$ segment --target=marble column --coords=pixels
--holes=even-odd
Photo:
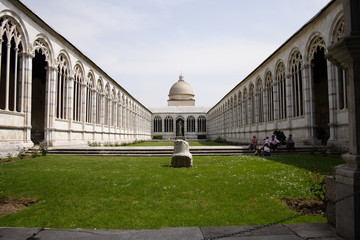
[[[339,199],[347,196],[351,196],[336,204],[336,229],[339,235],[351,240],[360,239],[360,194],[358,194],[360,190],[360,127],[356,127],[360,120],[360,30],[360,2],[357,0],[343,0],[345,27],[345,31],[344,38],[335,43],[328,48],[328,59],[335,64],[340,66],[348,71],[348,85],[349,121],[349,153],[342,155],[345,164],[335,167],[336,189],[336,198]]]

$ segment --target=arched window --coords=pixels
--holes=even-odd
[[[108,82],[105,87],[105,104],[104,121],[105,119],[104,124],[106,125],[110,125],[111,121],[111,114],[110,105],[111,101],[110,90],[110,86]]]
[[[162,118],[159,116],[155,116],[154,121],[154,132],[162,132]]]
[[[195,118],[193,116],[189,116],[187,119],[187,132],[195,132]]]
[[[111,120],[112,118],[111,124],[112,126],[116,126],[117,116],[117,111],[118,111],[117,107],[117,103],[116,92],[115,88],[113,88],[111,94],[111,116],[112,114]]]
[[[257,81],[256,88],[257,106],[258,114],[258,119],[257,119],[259,123],[264,122],[264,109],[263,92],[263,87],[261,78],[260,77]]]
[[[173,118],[169,116],[167,116],[164,121],[164,132],[172,132],[174,131],[173,124]]]
[[[238,99],[238,116],[239,114],[238,121],[239,121],[238,125],[241,126],[243,123],[242,119],[243,111],[243,107],[242,100],[243,102],[242,95],[242,94],[239,90]]]
[[[57,84],[56,82],[57,90],[57,94],[56,113],[56,117],[60,119],[66,119],[68,118],[68,114],[67,110],[68,106],[69,86],[69,64],[66,57],[62,54],[60,54],[57,59]]]
[[[123,93],[122,98],[122,126],[121,124],[122,128],[126,128],[126,99]]]
[[[120,128],[121,128],[122,120],[122,102],[121,93],[120,91],[118,92],[117,101],[117,127]]]
[[[94,81],[94,77],[92,73],[90,72],[89,71],[87,79],[86,94],[86,100],[85,113],[86,119],[85,121],[89,123],[94,123],[93,113],[94,113],[93,109],[94,105],[94,94],[95,90],[94,85],[95,87]]]
[[[73,120],[77,121],[81,121],[82,103],[82,87],[83,77],[83,73],[82,69],[80,65],[76,65],[74,69],[74,78],[73,97]]]
[[[23,53],[22,37],[20,33],[17,25],[7,18],[3,17],[4,18],[0,18],[0,34],[1,39],[0,42],[1,46],[0,51],[1,60],[0,71],[0,109],[8,111],[15,111],[19,112],[22,111],[23,97],[24,88],[23,83],[23,72],[21,69],[23,64],[22,51]]]
[[[287,117],[287,102],[286,86],[285,69],[285,65],[281,62],[280,62],[277,67],[276,70],[276,79],[278,91],[278,103],[279,117],[280,121],[282,119],[286,119]]]
[[[348,107],[347,98],[347,74],[346,70],[338,66],[336,66],[337,82],[336,81],[337,87],[337,108],[338,110],[345,109]],[[344,30],[345,25],[344,21],[344,17],[342,16],[338,21],[335,26],[333,36],[333,43],[337,42],[343,38],[344,36],[345,28]]]
[[[303,101],[303,93],[302,72],[302,56],[300,52],[298,51],[294,51],[291,56],[290,61],[290,72],[291,76],[292,92],[292,111],[293,117],[296,117],[301,116],[304,114]]]
[[[199,116],[197,122],[198,120],[198,132],[206,132],[206,120],[205,116]]]
[[[103,112],[103,96],[104,98],[103,91],[103,85],[101,80],[99,79],[97,84],[96,93],[96,123],[99,124],[103,124],[102,118]]]
[[[250,110],[249,108],[250,112],[250,122],[248,123],[253,124],[255,123],[255,98],[254,94],[255,96],[254,86],[255,85],[251,84],[249,90],[249,96]]]
[[[122,108],[121,103],[122,105],[121,96],[120,90],[117,95],[117,127],[120,128],[121,128],[122,116]]]
[[[265,76],[265,84],[267,103],[267,117],[266,121],[273,121],[274,119],[274,101],[273,82],[272,75],[270,71],[268,71]]]
[[[244,123],[246,126],[249,122],[248,121],[248,97],[247,90],[245,87],[243,94],[243,115]]]
[[[234,97],[234,103],[233,110],[234,108],[233,113],[233,117],[232,122],[233,120],[233,126],[237,127],[238,125],[238,107],[237,94],[235,94]]]

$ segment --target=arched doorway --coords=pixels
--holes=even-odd
[[[177,138],[179,136],[185,136],[184,129],[184,119],[180,118],[179,117],[176,121],[176,134]]]
[[[32,76],[32,88],[31,121],[31,139],[35,144],[39,143],[44,140],[45,136],[44,137],[45,121],[45,108],[46,84],[47,68],[47,64],[45,56],[40,48],[40,50],[35,52],[35,56],[32,60],[32,69],[33,67]]]
[[[330,137],[329,116],[329,99],[328,86],[327,65],[327,61],[325,58],[325,48],[318,46],[311,62],[312,70],[313,81],[314,93],[314,121],[315,127],[314,131],[315,137],[318,141],[321,141],[321,144],[326,145],[327,141]]]

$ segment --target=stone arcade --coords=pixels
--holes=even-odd
[[[183,135],[188,138],[205,137],[212,140],[220,137],[232,142],[248,142],[252,135],[262,137],[270,135],[275,128],[287,133],[292,133],[298,144],[325,144],[335,146],[341,149],[348,146],[350,153],[343,157],[347,164],[336,169],[336,192],[338,197],[360,191],[359,155],[360,151],[360,129],[357,125],[360,117],[359,61],[360,37],[360,2],[356,0],[333,0],[292,36],[217,103],[209,109],[196,107],[193,90],[181,77],[169,92],[168,107],[149,109],[132,96],[93,62],[20,2],[15,0],[0,0],[0,55],[0,148],[2,157],[20,146],[32,147],[34,143],[44,141],[53,146],[72,144],[84,144],[88,141],[107,142],[129,142],[137,140],[149,140],[154,135],[162,135],[165,139]],[[356,196],[341,203],[337,209],[337,232],[349,239],[360,239],[360,196]]]
[[[149,109],[133,97],[114,80],[70,43],[33,13],[20,2],[1,0],[0,11],[1,46],[0,115],[0,148],[5,152],[18,146],[30,146],[41,141],[45,141],[52,146],[71,144],[85,144],[89,141],[106,142],[129,142],[137,140],[149,140],[155,135],[160,135],[165,139],[172,139],[183,134],[187,139],[205,138],[213,140],[220,137],[229,141],[247,143],[253,134],[260,138],[271,135],[275,128],[293,134],[298,144],[327,144],[343,148],[349,146],[347,72],[345,67],[334,64],[327,60],[328,46],[343,39],[345,25],[342,0],[332,1],[281,46],[213,107],[196,107],[194,91],[181,75],[170,90],[167,107]]]

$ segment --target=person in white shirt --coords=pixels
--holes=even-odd
[[[280,141],[276,139],[275,135],[272,135],[271,139],[270,140],[270,149],[274,151],[275,150],[276,150],[280,142]]]

